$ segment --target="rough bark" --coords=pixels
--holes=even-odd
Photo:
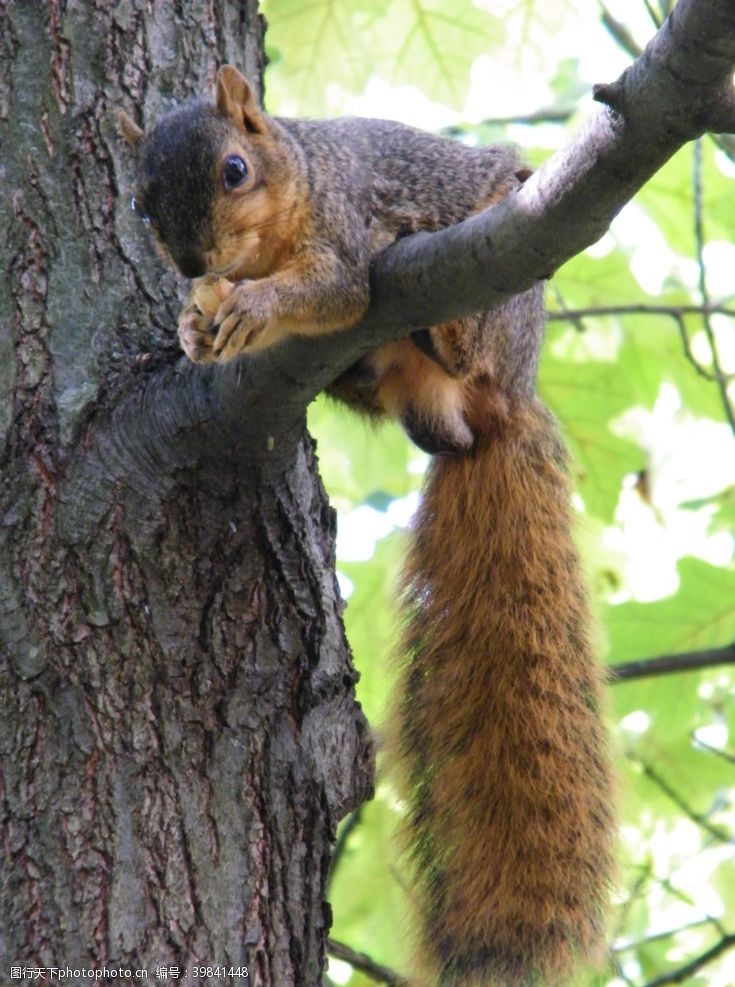
[[[368,795],[371,783],[370,741],[353,690],[355,676],[342,628],[334,571],[334,519],[319,481],[301,407],[269,442],[265,406],[245,422],[223,417],[211,377],[183,364],[173,331],[180,302],[177,282],[154,258],[126,203],[127,154],[115,138],[113,108],[154,117],[176,96],[207,90],[219,62],[232,60],[258,82],[263,66],[262,27],[254,2],[0,4],[0,125],[4,195],[0,207],[0,528],[0,689],[4,713],[0,727],[0,980],[9,982],[11,965],[146,968],[152,980],[157,966],[247,966],[253,984],[319,984],[329,917],[324,900],[334,830],[341,816]],[[242,977],[204,976],[197,983],[244,983]]]

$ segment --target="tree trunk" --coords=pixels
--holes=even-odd
[[[301,415],[271,431],[266,402],[242,420],[227,415],[227,395],[250,380],[243,368],[204,371],[181,360],[174,331],[180,301],[176,280],[156,262],[128,207],[130,162],[115,135],[114,110],[150,120],[176,97],[207,91],[218,63],[232,60],[257,83],[263,74],[262,24],[253,1],[179,4],[5,3],[0,0],[0,125],[5,195],[0,203],[0,551],[0,686],[5,714],[0,725],[0,839],[0,978],[9,979],[11,966],[118,967],[131,972],[177,966],[202,984],[243,983],[237,973],[195,973],[193,967],[248,967],[250,984],[313,985],[320,983],[329,918],[324,898],[334,830],[340,818],[370,793],[372,767],[366,725],[354,698],[355,675],[343,631],[334,572],[334,528]]]

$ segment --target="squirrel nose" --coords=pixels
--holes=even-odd
[[[206,273],[206,266],[201,257],[196,254],[191,253],[189,254],[180,255],[175,258],[177,266],[183,275],[188,278],[194,278],[202,276]]]

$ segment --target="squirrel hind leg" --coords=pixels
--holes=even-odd
[[[457,320],[452,320],[427,329],[414,330],[410,338],[414,346],[452,378],[462,379],[476,375],[480,370],[488,372],[487,359],[482,347],[484,314],[480,314]]]
[[[385,409],[381,401],[379,391],[379,376],[370,356],[366,356],[359,360],[345,371],[331,383],[327,389],[327,394],[345,404],[354,411],[372,418],[377,418],[385,414]]]
[[[409,404],[402,413],[401,422],[410,440],[423,451],[431,455],[457,455],[469,451],[474,443],[474,434],[461,416],[445,418],[428,417],[422,414],[422,408]]]
[[[432,455],[454,455],[468,452],[474,445],[474,432],[466,420],[465,411],[467,385],[463,380],[450,376],[435,359],[426,355],[409,338],[396,343],[385,344],[373,353],[371,358],[379,376],[379,393],[380,403],[388,415],[401,423],[412,441],[421,449]]]

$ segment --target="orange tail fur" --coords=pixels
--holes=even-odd
[[[422,925],[419,961],[427,984],[521,987],[566,982],[576,962],[599,954],[613,864],[611,773],[600,711],[602,674],[591,651],[585,589],[571,535],[566,455],[550,415],[537,402],[509,416],[467,456],[433,459],[404,576],[408,618],[404,638],[406,659],[395,733],[408,807],[407,838],[415,866]]]

